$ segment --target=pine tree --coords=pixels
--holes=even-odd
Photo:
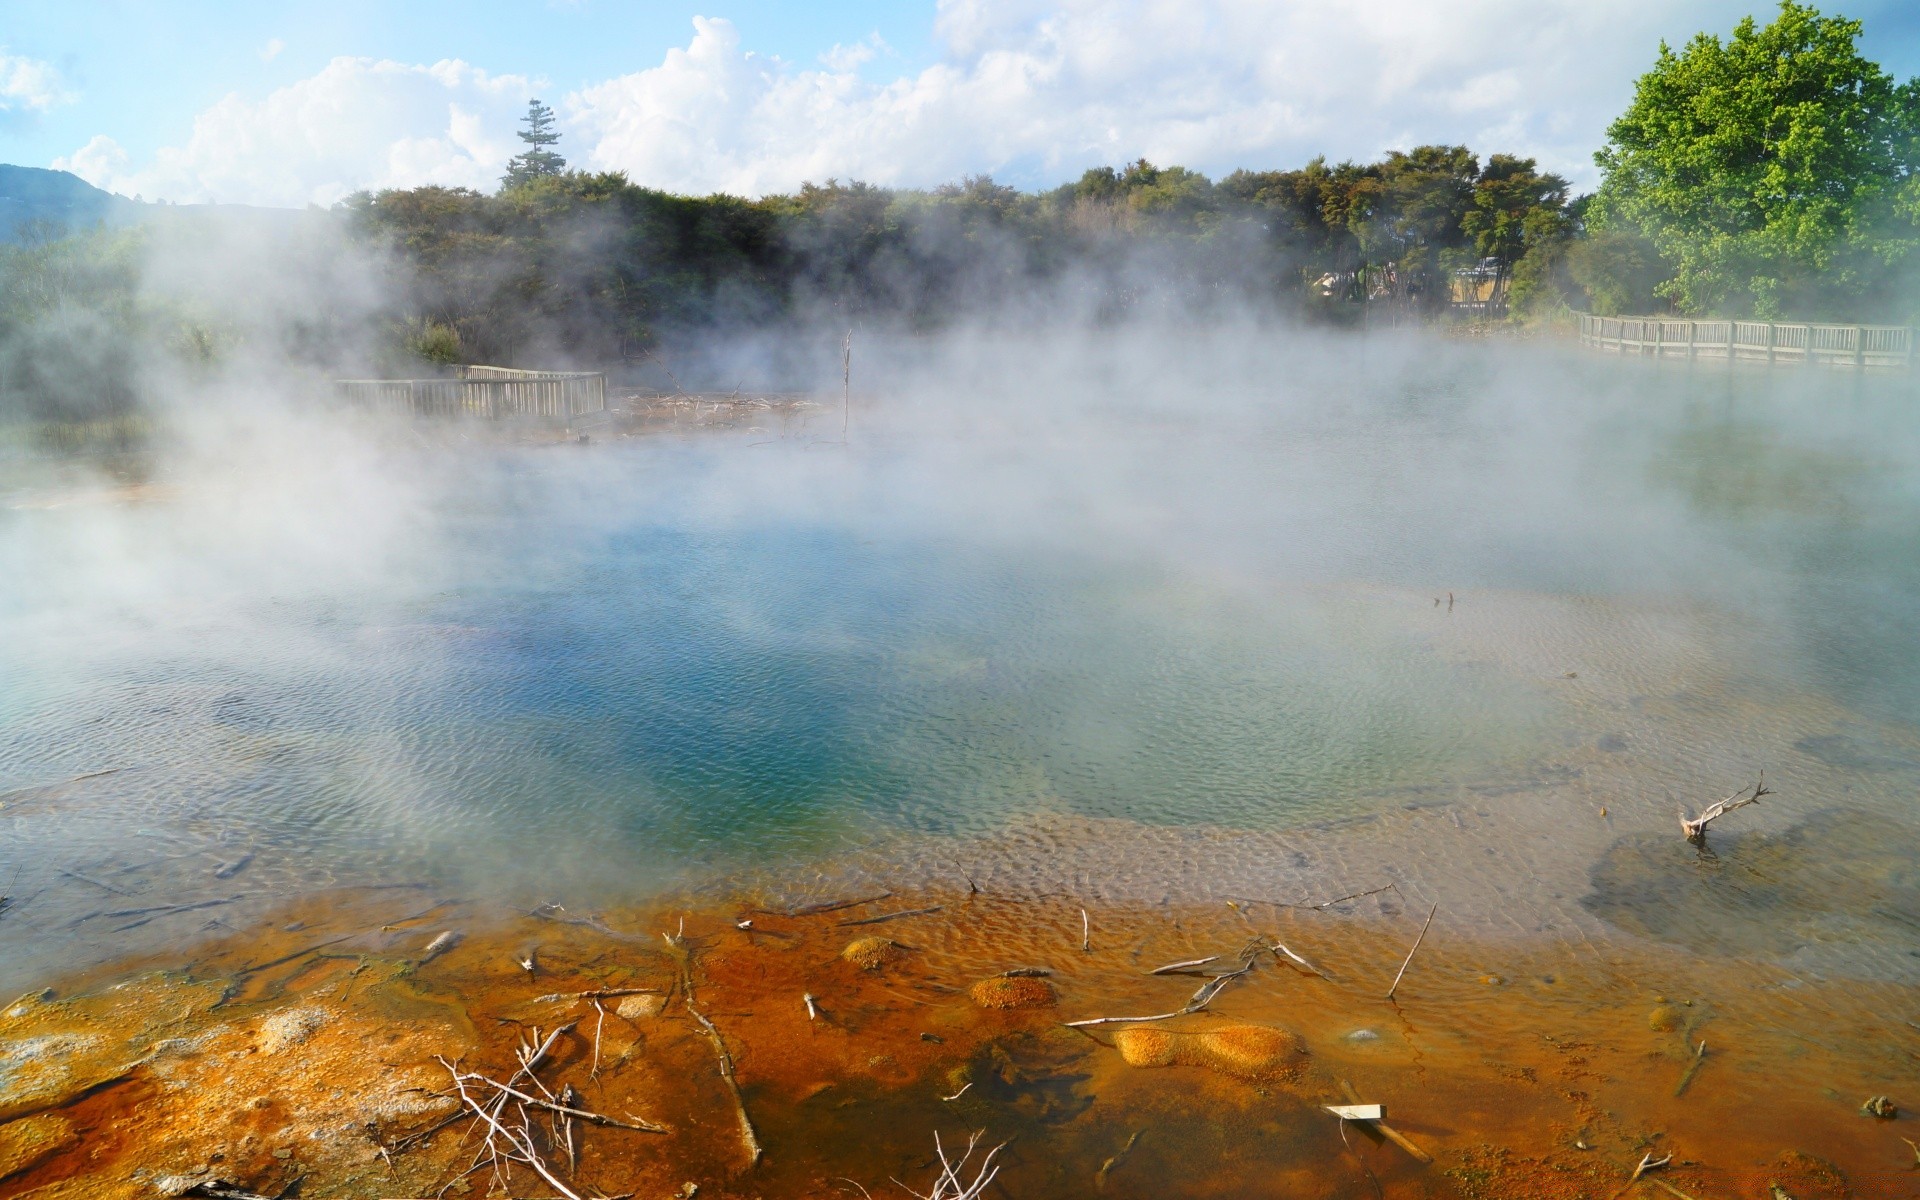
[[[502,189],[510,189],[543,177],[561,175],[567,166],[564,157],[550,148],[559,141],[560,135],[552,129],[555,123],[553,110],[534,98],[523,121],[526,128],[516,134],[528,147],[524,152],[511,159],[502,181]]]

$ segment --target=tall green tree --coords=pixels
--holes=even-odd
[[[1783,0],[1777,17],[1764,28],[1745,18],[1726,42],[1703,32],[1677,53],[1663,42],[1654,68],[1639,79],[1632,105],[1609,129],[1607,146],[1595,155],[1605,177],[1588,217],[1595,230],[1635,231],[1650,239],[1670,273],[1657,291],[1685,312],[1860,318],[1883,315],[1894,286],[1893,270],[1920,245],[1914,218],[1920,215],[1920,80],[1900,84],[1857,50],[1862,23]]]
[[[554,130],[555,120],[553,110],[536,99],[532,99],[523,122],[523,128],[516,135],[528,148],[510,160],[502,182],[503,189],[511,189],[541,178],[561,175],[566,167],[566,159],[551,148],[559,142],[560,134]]]

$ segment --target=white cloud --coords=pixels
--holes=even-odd
[[[1530,154],[1577,178],[1591,178],[1590,156],[1662,37],[1729,24],[1739,5],[1729,0],[1624,0],[1599,8],[1581,0],[1347,0],[941,0],[935,27],[946,51],[936,65],[881,85],[865,83],[855,73],[865,60],[837,46],[818,69],[797,69],[742,47],[730,22],[696,18],[694,39],[655,67],[583,89],[568,100],[569,126],[592,164],[670,189],[757,194],[831,176],[922,186],[984,171],[1029,186],[1070,178],[1085,167],[1142,157],[1209,170],[1296,165],[1315,154],[1362,157],[1431,140]]]
[[[1547,166],[1590,182],[1592,153],[1661,39],[1728,27],[1749,0],[1454,0],[1019,0],[939,0],[935,26],[942,52],[932,66],[870,83],[877,38],[833,48],[814,67],[795,65],[746,47],[730,21],[696,17],[692,39],[653,66],[582,88],[562,102],[562,151],[579,166],[624,170],[636,181],[676,191],[760,194],[831,176],[924,186],[983,171],[1024,186],[1052,184],[1091,166],[1143,157],[1219,173],[1238,167],[1294,166],[1317,154],[1362,158],[1432,140],[1534,155]],[[491,187],[516,144],[511,138],[531,83],[451,61],[424,66],[341,58],[316,75],[255,102],[232,95],[198,117],[191,139],[135,166],[97,141],[69,160],[88,179],[168,197],[290,204],[333,200],[357,188],[441,182]]]
[[[259,57],[264,62],[271,62],[283,52],[286,44],[283,39],[276,37],[271,39],[259,50]]]
[[[149,161],[135,165],[111,138],[99,137],[55,164],[109,190],[188,202],[221,201],[286,206],[334,203],[357,189],[436,184],[491,189],[517,146],[512,135],[532,85],[522,76],[494,76],[455,59],[424,66],[343,56],[316,74],[255,101],[231,94],[200,114],[185,145],[164,147]]]
[[[0,121],[19,119],[47,111],[73,99],[55,67],[45,61],[9,54],[0,48]]]

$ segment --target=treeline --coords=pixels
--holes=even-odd
[[[1861,24],[1785,0],[1771,23],[1743,20],[1726,40],[1703,33],[1677,50],[1663,45],[1596,157],[1603,182],[1586,197],[1529,158],[1437,144],[1358,161],[1208,176],[1179,166],[1099,167],[1058,188],[1025,194],[982,176],[926,191],[830,181],[759,199],[677,196],[613,175],[567,170],[551,110],[532,104],[518,155],[496,194],[435,186],[369,194],[259,230],[246,251],[208,249],[235,219],[210,209],[198,226],[149,214],[140,228],[63,240],[39,237],[0,250],[0,411],[84,412],[124,409],[139,371],[246,352],[323,371],[409,373],[456,362],[600,365],[708,333],[829,326],[929,330],[965,321],[1111,321],[1146,314],[1252,313],[1340,323],[1384,308],[1438,317],[1459,294],[1505,293],[1501,313],[1517,321],[1551,320],[1573,309],[1907,324],[1920,312],[1920,81],[1898,82],[1858,52]],[[171,258],[151,253],[170,223]]]
[[[493,195],[439,186],[356,196],[344,206],[356,237],[386,251],[414,322],[407,336],[415,354],[431,360],[509,360],[527,351],[598,360],[689,331],[795,321],[852,322],[925,330],[963,319],[1066,313],[1097,321],[1156,306],[1191,312],[1226,306],[1341,319],[1371,286],[1377,298],[1433,312],[1446,306],[1450,271],[1482,263],[1512,278],[1515,310],[1531,314],[1565,302],[1563,258],[1580,224],[1567,182],[1524,158],[1496,154],[1483,161],[1466,147],[1428,146],[1365,164],[1314,161],[1297,170],[1239,171],[1217,181],[1189,169],[1136,162],[1122,169],[1098,168],[1057,189],[1025,194],[982,176],[924,192],[831,181],[760,199],[679,196],[639,186],[620,175],[558,171],[521,180]],[[1361,268],[1391,263],[1391,277],[1363,278]]]

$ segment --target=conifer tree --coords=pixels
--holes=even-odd
[[[550,148],[559,142],[560,135],[553,128],[555,121],[553,110],[537,99],[532,99],[523,121],[525,128],[516,134],[528,148],[510,160],[502,182],[503,189],[510,189],[543,177],[556,176],[564,172],[566,165],[564,157]]]

